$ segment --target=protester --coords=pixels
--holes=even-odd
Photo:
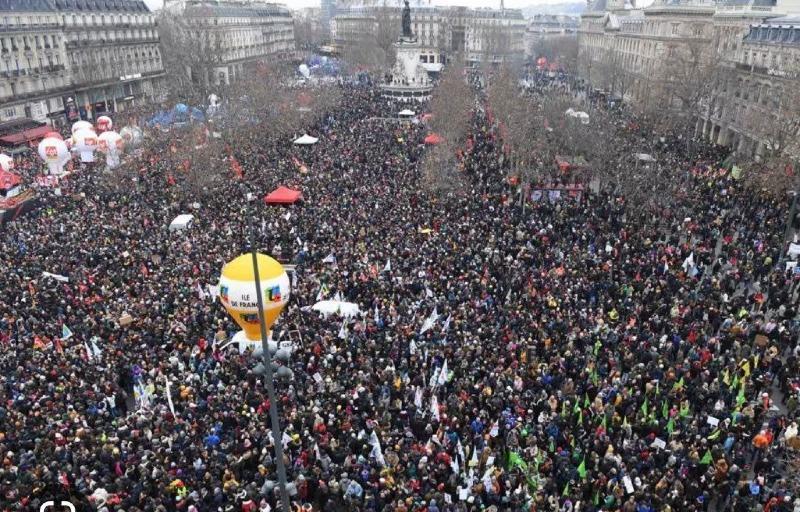
[[[173,133],[148,132],[152,144],[128,160],[122,188],[109,188],[100,166],[79,168],[60,184],[60,196],[43,189],[43,208],[6,226],[0,246],[0,384],[0,489],[4,511],[36,511],[43,502],[62,495],[90,511],[275,511],[279,498],[273,442],[282,441],[293,503],[327,511],[611,511],[792,510],[796,499],[789,473],[778,461],[793,458],[789,439],[796,437],[798,346],[793,277],[781,261],[785,205],[720,171],[720,149],[654,142],[648,134],[620,129],[619,135],[686,177],[682,200],[659,218],[660,231],[632,221],[634,205],[602,185],[596,193],[518,205],[500,158],[500,145],[482,108],[476,108],[462,174],[467,186],[458,193],[435,195],[420,187],[425,125],[390,121],[397,109],[371,88],[345,85],[340,106],[307,131],[320,141],[309,149],[260,135],[238,140],[231,151],[243,174],[215,168],[224,178],[202,195],[186,192],[191,173],[174,168]],[[275,338],[295,343],[289,364],[294,378],[276,382],[282,434],[271,435],[267,394],[252,357],[221,345],[237,329],[213,294],[223,263],[248,250],[251,229],[259,249],[297,267],[290,301],[275,327]],[[337,297],[360,305],[362,318],[321,317],[308,309],[319,299]],[[290,207],[266,206],[260,198],[280,184],[300,189],[305,201]],[[197,219],[186,232],[169,232],[171,218],[190,211]],[[42,166],[33,157],[18,167],[29,183]]]

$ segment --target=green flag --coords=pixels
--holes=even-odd
[[[587,473],[585,462],[585,457],[584,457],[580,465],[578,466],[577,471],[581,479],[586,479]]]
[[[566,400],[562,402],[561,415],[563,417],[567,416],[566,415]]]
[[[607,415],[603,414],[602,423],[602,425],[603,429],[607,431],[608,430],[607,425]]]
[[[584,408],[588,408],[591,404],[588,398],[588,394],[585,394],[584,401],[584,405],[583,403]]]
[[[721,430],[717,428],[713,433],[708,436],[707,437],[708,440],[716,440],[721,434]]]
[[[599,503],[599,490],[596,490],[593,497],[593,503],[596,507]]]
[[[578,416],[578,423],[582,425],[583,423],[583,414],[582,410],[580,410]]]
[[[712,463],[713,461],[712,455],[710,451],[711,450],[707,450],[703,457],[700,461],[700,464],[708,465]]]
[[[669,407],[667,401],[663,401],[662,404],[662,415],[666,420],[669,416]]]
[[[576,414],[581,410],[579,402],[579,400],[576,400],[576,402],[573,408],[573,413]]]
[[[522,470],[527,471],[528,467],[527,463],[522,459],[518,453],[514,452],[509,452],[508,470],[512,470],[518,467],[524,469]]]
[[[599,339],[597,339],[594,345],[594,356],[596,357],[602,345],[602,344]]]
[[[674,425],[674,420],[671,418],[670,418],[667,424],[666,428],[669,434],[672,434],[674,430],[675,426]]]
[[[737,395],[736,400],[737,406],[742,406],[746,401],[746,400],[744,392],[744,387],[742,386],[739,391]]]
[[[648,414],[648,398],[646,397],[641,407],[641,410],[644,416],[646,417]]]
[[[568,496],[570,492],[570,486],[569,481],[565,486],[562,492],[562,496]]]
[[[673,390],[674,391],[682,389],[684,385],[684,377],[681,377],[681,379],[673,385],[672,391]]]
[[[739,373],[735,374],[732,382],[730,386],[730,389],[732,389],[739,385],[739,379],[738,374]]]
[[[555,444],[553,438],[550,438],[550,441],[548,447],[548,451],[550,452],[554,452],[555,450]]]
[[[679,413],[681,418],[684,418],[688,416],[690,412],[690,408],[687,402],[685,405],[681,405]]]

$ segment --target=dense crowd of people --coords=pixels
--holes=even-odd
[[[521,208],[502,162],[500,143],[478,100],[459,175],[466,185],[454,194],[431,194],[419,184],[425,124],[390,121],[398,109],[372,88],[344,85],[341,104],[308,130],[320,143],[304,149],[264,135],[236,141],[232,151],[244,177],[222,169],[225,179],[200,198],[186,192],[181,171],[168,165],[171,133],[149,132],[149,144],[125,164],[136,171],[121,190],[101,186],[101,166],[80,167],[60,184],[60,196],[42,189],[43,207],[2,228],[0,286],[0,510],[35,511],[46,500],[64,498],[89,511],[267,511],[280,507],[273,442],[282,442],[294,507],[323,511],[429,512],[504,511],[799,511],[792,467],[796,437],[798,355],[795,280],[781,258],[787,205],[734,179],[720,167],[721,150],[697,145],[695,153],[623,126],[614,134],[653,154],[661,167],[684,176],[686,185],[674,207],[642,223],[634,205],[601,183],[597,192],[541,198]],[[296,266],[291,300],[275,326],[275,338],[293,341],[292,379],[276,381],[282,434],[271,434],[266,389],[252,357],[222,345],[237,329],[212,291],[224,263],[249,249],[252,234],[258,249]],[[321,317],[309,309],[317,300],[336,297],[360,305],[362,317]],[[266,206],[259,198],[280,184],[300,189],[305,201],[289,207]],[[169,231],[169,221],[186,212],[196,217],[187,231]],[[42,166],[33,158],[19,162],[18,169],[29,182]]]

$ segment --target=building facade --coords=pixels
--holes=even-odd
[[[294,58],[296,51],[294,33],[294,23],[291,11],[282,5],[257,2],[241,2],[217,0],[189,0],[185,5],[181,14],[185,17],[188,30],[200,36],[205,48],[213,48],[216,63],[209,72],[212,76],[203,78],[215,84],[228,84],[236,80],[244,71],[247,66],[277,60],[286,60]]]
[[[529,20],[525,34],[525,53],[526,57],[531,57],[535,56],[537,46],[541,46],[546,41],[565,36],[570,36],[575,37],[579,24],[579,18],[563,15],[552,15],[538,14]]]
[[[89,120],[105,112],[119,111],[153,99],[156,83],[164,75],[154,17],[142,0],[0,0],[0,121],[27,118],[59,124],[80,116]]]
[[[464,58],[467,63],[498,62],[512,58],[521,58],[525,51],[525,35],[527,24],[520,11],[512,9],[470,9],[463,7],[425,7],[414,7],[411,11],[412,29],[421,46],[420,59],[430,70],[439,69],[446,60],[457,55]],[[331,22],[331,29],[334,43],[346,53],[345,47],[363,44],[363,40],[378,40],[386,27],[399,27],[401,9],[393,7],[355,7],[347,9],[340,9]],[[388,40],[393,41],[397,34],[392,34]]]
[[[752,155],[760,158],[767,155],[772,149],[783,149],[796,156],[800,155],[800,36],[800,16],[771,18],[761,23],[752,23],[743,36],[733,38],[734,43],[720,39],[720,45],[727,45],[724,64],[728,70],[713,98],[701,113],[697,121],[696,134],[707,140],[735,148],[739,154]]]
[[[619,0],[596,0],[582,17],[578,34],[579,47],[578,72],[596,88],[612,97],[622,99],[642,112],[667,117],[683,115],[688,123],[695,122],[695,134],[713,142],[734,147],[739,152],[749,156],[762,154],[769,141],[765,140],[764,131],[752,127],[765,119],[780,119],[786,112],[785,102],[776,100],[778,91],[800,90],[794,66],[799,63],[793,26],[800,24],[798,17],[780,17],[784,11],[800,8],[798,2],[783,4],[770,0],[727,0],[714,3],[682,0],[658,0],[650,7],[638,9]]]

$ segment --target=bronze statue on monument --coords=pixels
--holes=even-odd
[[[411,15],[410,11],[409,0],[404,0],[404,6],[402,16],[402,37],[405,39],[413,39],[414,37],[411,27]]]

